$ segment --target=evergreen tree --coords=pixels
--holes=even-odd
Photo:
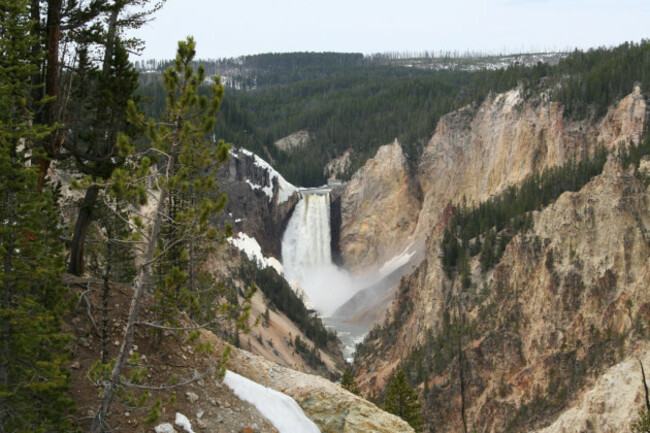
[[[404,371],[400,369],[391,380],[386,391],[386,397],[384,405],[384,409],[388,412],[397,415],[410,424],[416,432],[421,432],[423,423],[420,410],[421,406],[416,391],[408,385],[406,375]]]
[[[40,111],[38,120],[44,124],[52,126],[66,118],[70,108],[67,96],[69,89],[69,72],[74,69],[74,56],[61,55],[62,43],[77,45],[105,45],[108,59],[111,55],[113,40],[127,29],[137,29],[149,20],[151,14],[161,8],[166,0],[157,0],[149,10],[145,9],[152,0],[31,0],[31,16],[35,23],[31,34],[40,37],[32,47],[34,53],[47,53],[40,57],[40,68],[43,73],[37,73],[32,76],[33,83],[38,83],[41,96],[48,96],[44,109]],[[55,128],[41,142],[46,155],[38,158],[41,173],[39,185],[44,180],[52,160],[63,156],[62,148],[66,143],[63,129]],[[142,48],[142,42],[135,38],[128,38],[123,41],[128,50],[136,51]]]
[[[362,395],[355,381],[353,372],[351,367],[347,367],[342,377],[341,382],[341,386],[348,391],[356,395]]]
[[[31,34],[33,23],[30,19],[29,4],[26,0],[0,0],[0,202],[0,292],[0,431],[25,432],[70,431],[71,402],[65,397],[70,377],[64,368],[66,360],[64,347],[68,337],[61,332],[61,317],[65,309],[65,291],[60,278],[64,268],[54,190],[45,185],[40,193],[36,192],[39,176],[37,168],[28,162],[38,153],[34,144],[52,131],[34,123],[34,114],[30,109],[42,101],[32,101],[33,87],[30,80],[38,71],[38,58],[33,55],[31,49],[37,42]]]
[[[101,193],[99,183],[110,178],[115,169],[124,163],[124,158],[118,152],[117,137],[120,132],[131,134],[126,121],[127,106],[138,86],[138,74],[129,60],[128,51],[137,40],[124,39],[119,35],[127,29],[138,28],[152,11],[146,11],[135,14],[127,12],[131,6],[145,6],[151,0],[97,0],[97,13],[106,14],[106,24],[85,29],[76,37],[79,43],[77,47],[77,63],[74,68],[72,95],[66,111],[68,115],[66,139],[62,143],[63,156],[72,155],[76,162],[76,171],[87,177],[86,194],[80,204],[71,244],[69,272],[81,276],[84,271],[84,248],[89,226],[94,219],[94,212]],[[101,68],[96,67],[89,59],[88,52],[97,49],[103,54]],[[161,2],[154,9],[160,8]]]
[[[129,62],[126,49],[118,37],[111,42],[110,50],[106,48],[103,70],[100,71],[90,65],[87,59],[86,49],[82,47],[79,54],[79,78],[81,82],[73,94],[73,103],[70,111],[69,132],[64,147],[75,159],[76,164],[75,169],[86,178],[84,184],[87,184],[85,198],[80,202],[72,240],[69,272],[81,276],[84,270],[84,246],[90,224],[95,219],[94,212],[102,193],[100,184],[111,177],[114,170],[125,163],[125,159],[117,151],[117,137],[119,133],[135,133],[127,128],[126,121],[127,104],[137,87],[137,73]]]
[[[220,233],[212,224],[214,217],[225,208],[227,197],[219,191],[217,183],[217,171],[228,157],[229,146],[222,140],[216,143],[209,138],[224,94],[224,88],[216,76],[213,81],[211,99],[199,94],[200,87],[206,78],[205,69],[201,66],[195,71],[191,64],[194,54],[194,41],[189,40],[181,59],[165,73],[165,85],[168,98],[168,109],[157,131],[149,130],[149,138],[153,141],[163,139],[162,145],[166,147],[167,125],[178,125],[178,139],[183,145],[178,148],[174,163],[170,168],[165,212],[167,216],[162,225],[157,247],[157,263],[155,269],[158,283],[154,293],[160,325],[175,325],[174,318],[176,310],[186,310],[199,324],[213,321],[219,309],[228,310],[229,303],[219,305],[225,287],[214,279],[204,265],[215,243],[221,241],[230,234],[230,227],[226,226],[224,233]]]
[[[144,252],[134,283],[134,295],[131,301],[124,337],[109,377],[106,381],[91,431],[97,433],[106,430],[105,420],[114,397],[119,391],[127,366],[127,360],[133,344],[134,329],[138,320],[140,304],[145,291],[151,288],[152,274],[159,261],[171,263],[168,274],[163,277],[164,284],[155,288],[155,296],[168,315],[162,319],[160,324],[147,324],[155,328],[174,323],[178,309],[192,310],[195,305],[213,322],[219,321],[218,313],[229,315],[232,311],[227,307],[218,311],[202,296],[207,292],[213,292],[214,287],[203,288],[197,281],[202,268],[197,260],[193,270],[184,263],[192,254],[192,242],[202,240],[215,242],[220,239],[220,232],[211,224],[211,217],[225,207],[225,195],[214,196],[215,186],[213,173],[228,157],[228,146],[222,141],[214,143],[207,138],[211,133],[223,96],[223,88],[218,77],[214,79],[210,98],[199,95],[198,89],[205,79],[205,72],[201,66],[196,72],[191,65],[195,54],[195,43],[192,37],[179,43],[176,61],[165,73],[164,79],[167,96],[167,112],[159,122],[152,120],[148,122],[146,130],[151,147],[141,157],[132,171],[123,167],[117,168],[112,176],[109,191],[116,197],[136,197],[145,202],[148,186],[155,185],[158,191],[156,207],[148,221],[135,215],[131,218]],[[119,138],[122,155],[135,150],[123,133]],[[132,123],[144,122],[143,116],[136,111],[134,104],[129,104]],[[243,324],[247,319],[249,303],[243,307],[244,313],[236,318]],[[194,283],[199,293],[189,291],[193,271],[195,279]],[[245,295],[245,300],[251,300],[252,290]],[[156,170],[149,170],[155,164]]]

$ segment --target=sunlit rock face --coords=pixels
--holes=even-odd
[[[512,185],[518,184],[535,172],[564,163],[572,158],[581,159],[593,154],[598,145],[602,144],[609,149],[630,141],[638,142],[642,133],[646,112],[646,104],[638,87],[634,91],[609,110],[606,116],[597,123],[587,121],[570,121],[563,117],[563,107],[559,104],[545,101],[543,96],[524,101],[518,89],[500,94],[491,95],[478,107],[470,106],[444,116],[439,122],[435,133],[423,152],[418,169],[418,178],[423,194],[423,203],[417,230],[419,236],[428,236],[430,230],[436,226],[443,210],[448,203],[460,204],[463,199],[469,204],[480,202]]]
[[[634,358],[648,359],[648,346],[633,324],[648,320],[647,290],[650,279],[650,200],[648,188],[626,168],[610,159],[602,173],[577,192],[563,194],[549,207],[534,213],[534,229],[513,238],[496,268],[482,273],[477,257],[469,262],[475,288],[461,292],[459,281],[447,279],[440,263],[440,237],[448,202],[473,204],[518,183],[536,171],[564,163],[573,157],[589,157],[600,143],[609,149],[640,138],[647,107],[638,89],[611,108],[600,122],[572,122],[562,117],[562,107],[542,100],[523,102],[516,91],[489,97],[483,104],[445,115],[422,157],[418,172],[424,200],[416,233],[428,236],[426,259],[418,269],[401,283],[393,309],[395,315],[404,304],[397,331],[391,335],[390,344],[380,339],[367,342],[372,348],[362,361],[358,380],[366,391],[380,390],[398,363],[425,339],[427,329],[436,334],[444,327],[443,314],[457,315],[460,304],[466,319],[475,323],[476,329],[463,343],[466,419],[470,428],[498,432],[508,429],[512,431],[626,431],[642,404],[640,381],[634,384]],[[458,376],[458,358],[427,382],[430,419],[437,431],[458,431],[463,428],[460,413],[461,392]],[[613,405],[616,400],[631,402],[622,409]],[[621,386],[613,384],[613,378],[622,378]]]
[[[391,144],[380,147],[375,157],[371,159],[355,174],[347,185],[341,199],[341,217],[340,246],[342,259],[345,266],[352,271],[361,271],[380,266],[384,262],[402,251],[411,241],[411,236],[416,226],[420,209],[420,192],[417,182],[400,145],[397,140]]]
[[[264,386],[274,389],[290,396],[300,405],[306,415],[315,422],[323,433],[365,433],[369,432],[388,433],[409,433],[414,431],[407,423],[398,417],[383,411],[371,403],[345,390],[341,387],[321,377],[298,372],[278,365],[244,351],[234,349],[228,368],[237,373]]]

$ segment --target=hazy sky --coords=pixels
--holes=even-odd
[[[143,58],[173,58],[177,41],[191,34],[196,38],[198,58],[217,58],[270,52],[325,51],[372,53],[391,51],[456,51],[511,52],[551,50],[617,45],[626,41],[639,41],[650,36],[650,0],[479,0],[326,0],[167,0],[166,6],[155,15],[155,20],[134,34],[147,42]]]

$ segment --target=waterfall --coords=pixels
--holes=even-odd
[[[316,192],[302,192],[302,198],[298,203],[288,224],[282,240],[282,259],[286,279],[294,286],[299,286],[306,294],[309,300],[322,315],[329,315],[339,306],[353,295],[355,291],[351,280],[348,274],[333,264],[331,258],[330,203],[329,192],[322,191]]]
[[[301,269],[331,264],[331,240],[329,216],[330,211],[329,194],[306,193],[297,204],[292,217],[289,222],[282,241],[282,256],[286,274],[289,279],[295,279],[300,282]]]

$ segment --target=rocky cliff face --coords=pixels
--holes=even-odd
[[[330,161],[325,167],[323,172],[326,177],[330,180],[335,180],[347,171],[351,164],[352,151],[348,148],[341,156]]]
[[[440,120],[435,133],[424,151],[418,169],[418,177],[423,193],[423,204],[418,226],[418,236],[428,236],[430,229],[438,223],[442,210],[448,202],[459,203],[464,197],[468,204],[477,203],[511,185],[518,184],[536,171],[561,164],[572,158],[581,159],[592,154],[598,145],[603,143],[609,150],[621,142],[638,141],[643,129],[647,106],[639,88],[618,103],[603,119],[596,123],[586,121],[574,122],[564,119],[562,105],[547,102],[542,98],[524,101],[519,90],[489,96],[479,107],[467,107],[447,115]]]
[[[243,232],[256,239],[265,255],[281,258],[281,242],[284,229],[296,204],[300,200],[296,189],[259,157],[243,149],[234,149],[228,161],[219,171],[219,186],[221,191],[226,193],[228,200],[226,210],[222,214],[220,223],[230,222],[235,232]]]
[[[420,194],[418,185],[399,143],[396,141],[380,148],[374,158],[369,160],[352,178],[346,186],[341,201],[341,218],[340,245],[343,262],[347,269],[356,271],[380,264],[403,250],[416,226],[420,207]]]
[[[428,237],[437,242],[448,217],[449,202],[459,204],[463,199],[470,205],[481,201],[511,185],[520,183],[534,172],[561,164],[572,158],[580,159],[592,154],[600,143],[610,149],[622,143],[640,140],[646,115],[646,103],[637,87],[633,93],[623,99],[602,119],[595,123],[587,121],[574,122],[564,119],[562,105],[546,101],[544,97],[524,101],[519,90],[489,96],[480,106],[470,106],[444,116],[440,121],[415,170],[411,170],[398,142],[384,146],[357,172],[346,186],[341,199],[340,264],[354,271],[374,269],[410,244],[422,245]]]
[[[628,378],[633,375],[632,360],[639,356],[647,357],[647,326],[650,308],[647,295],[650,272],[650,191],[643,183],[611,160],[603,172],[579,192],[563,194],[554,204],[534,215],[534,230],[515,237],[508,245],[500,264],[492,271],[482,274],[477,259],[472,262],[474,284],[468,289],[462,290],[460,282],[447,280],[437,259],[437,243],[429,244],[428,260],[401,285],[395,309],[396,325],[391,337],[375,335],[361,361],[361,379],[366,390],[380,389],[393,368],[401,362],[408,365],[415,360],[412,350],[417,347],[436,357],[433,367],[420,372],[425,379],[420,388],[430,410],[427,421],[439,431],[458,431],[462,429],[462,400],[468,425],[481,431],[528,431],[548,425],[567,408],[576,406],[581,414],[572,425],[566,418],[548,431],[582,431],[587,420],[595,420],[611,409],[604,403],[590,405],[588,401],[611,402],[619,388],[612,386],[597,398],[591,388],[603,389],[602,381],[596,381],[600,373],[610,368],[625,370]],[[635,402],[611,425],[629,425],[640,405],[641,381],[637,385],[629,379],[627,398]],[[434,335],[448,335],[448,352],[436,352],[427,336],[427,329]],[[460,341],[461,350],[454,349]]]
[[[304,147],[310,144],[312,138],[310,134],[307,130],[301,130],[287,136],[273,143],[279,149],[286,152],[290,152],[296,149]]]
[[[427,422],[438,431],[463,431],[463,412],[468,431],[527,431],[548,427],[548,431],[617,431],[628,426],[640,404],[639,389],[632,380],[634,356],[647,357],[648,285],[650,278],[650,229],[648,189],[635,177],[611,160],[604,171],[579,192],[563,194],[554,204],[534,215],[534,230],[513,238],[496,268],[483,273],[477,257],[470,260],[472,288],[463,290],[460,281],[448,279],[441,266],[439,247],[442,229],[449,220],[450,203],[477,203],[527,178],[537,171],[591,155],[600,143],[609,149],[640,138],[646,117],[646,104],[638,88],[597,121],[570,122],[562,116],[562,106],[540,99],[523,101],[518,90],[488,97],[480,106],[463,109],[443,117],[422,156],[416,178],[422,193],[422,207],[416,218],[405,212],[416,224],[411,239],[428,239],[425,261],[401,282],[391,313],[393,320],[383,329],[372,332],[359,353],[357,378],[368,393],[380,393],[396,366],[409,365],[425,402]],[[635,402],[621,414],[608,406],[618,393],[598,378],[603,371],[626,375],[626,400]],[[581,415],[557,418],[571,406]],[[381,245],[383,241],[367,238],[366,243]],[[608,413],[617,421],[604,423]],[[418,369],[426,358],[428,364]]]

